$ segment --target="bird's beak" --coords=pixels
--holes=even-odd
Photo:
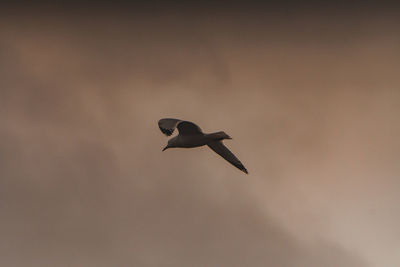
[[[166,148],[165,146],[162,151],[164,151],[169,148],[167,144]]]

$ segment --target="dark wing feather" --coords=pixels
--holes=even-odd
[[[177,126],[180,135],[189,135],[198,134],[202,133],[202,130],[195,124],[191,122],[187,121],[182,121],[177,124]]]
[[[178,119],[165,118],[158,121],[158,125],[160,129],[165,135],[170,136],[174,131],[178,123],[182,121]]]
[[[211,149],[222,157],[236,167],[245,173],[248,174],[248,172],[247,170],[236,156],[226,147],[224,145],[221,141],[215,141],[208,143],[208,145]]]
[[[195,124],[191,122],[187,121],[183,121],[178,119],[169,118],[165,118],[158,121],[158,125],[160,129],[165,135],[170,136],[174,132],[175,128],[178,128],[180,136],[181,135],[190,135],[202,133],[201,129]]]

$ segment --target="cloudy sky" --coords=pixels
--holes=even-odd
[[[243,6],[203,5],[179,6],[155,5],[114,7],[103,4],[98,8],[11,6],[2,10],[0,22],[0,262],[2,266],[347,266],[379,266],[394,267],[400,265],[400,163],[400,39],[398,10],[377,5],[308,8],[301,5]],[[234,138],[225,142],[250,171],[246,176],[207,148],[162,150],[168,139],[158,130],[157,121],[164,117],[174,117],[196,122],[205,132],[224,131]]]

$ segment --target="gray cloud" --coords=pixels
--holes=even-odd
[[[341,24],[319,18],[300,19],[296,27],[280,18],[235,20],[228,16],[180,17],[76,17],[74,21],[50,16],[35,20],[3,18],[0,41],[1,114],[0,139],[0,209],[2,216],[0,255],[2,264],[8,266],[128,266],[364,266],[395,266],[396,256],[390,248],[400,243],[396,236],[398,196],[396,192],[398,169],[399,128],[396,115],[399,110],[398,41],[393,32],[398,20],[346,20]],[[206,149],[160,151],[166,141],[155,124],[159,118],[172,116],[193,120],[206,131],[224,130],[234,138],[228,145],[245,163],[251,174],[247,178]],[[376,239],[381,245],[372,245],[362,239]]]

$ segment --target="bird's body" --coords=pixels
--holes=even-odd
[[[201,134],[197,135],[183,136],[179,135],[170,139],[170,147],[174,147],[189,148],[199,147],[207,144],[208,139],[204,136],[206,135],[199,135]]]
[[[227,139],[231,139],[231,137],[222,131],[208,134],[203,132],[197,125],[191,122],[175,119],[161,119],[158,123],[159,127],[162,132],[168,136],[172,135],[175,128],[178,128],[180,134],[168,140],[168,144],[163,150],[163,151],[169,148],[192,148],[207,145],[213,150],[233,165],[239,169],[247,174],[248,173],[246,169],[243,165],[230,150],[223,145],[222,140]]]
[[[169,140],[169,144],[174,145],[169,147],[191,148],[203,146],[213,141],[219,141],[225,139],[232,139],[229,137],[223,138],[223,132],[216,132],[218,133],[214,133],[208,134],[202,133],[190,135],[182,135],[180,134],[174,137]]]

